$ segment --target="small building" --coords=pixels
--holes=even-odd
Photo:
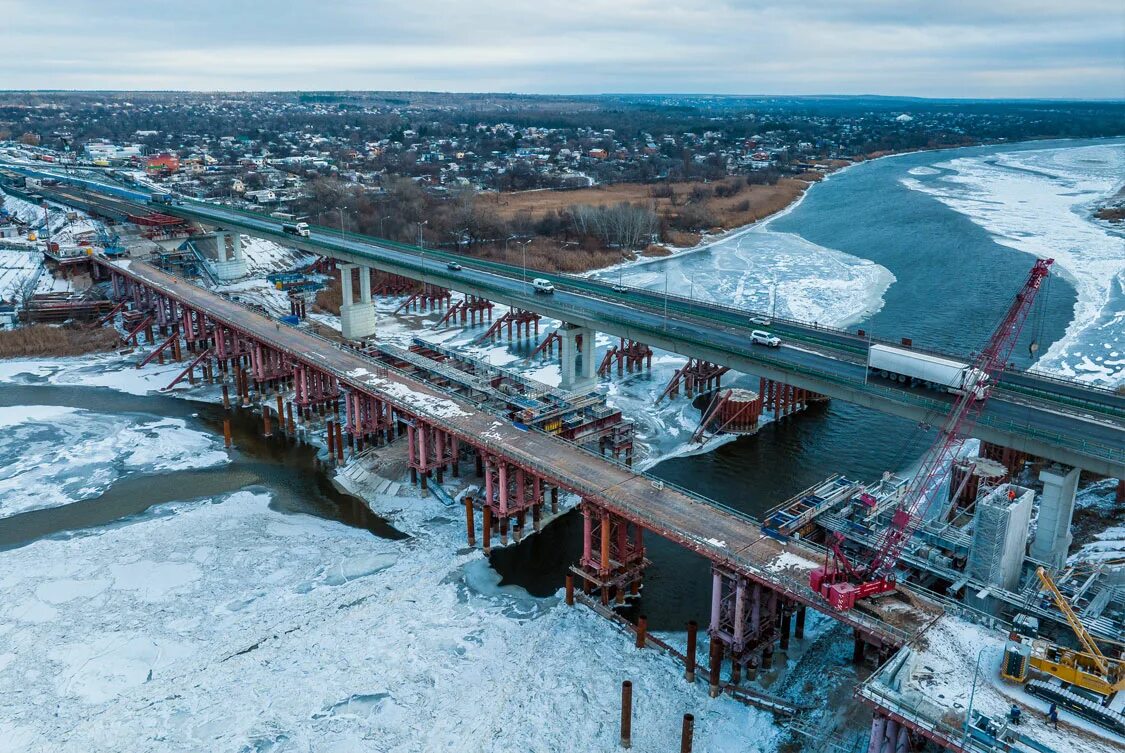
[[[179,171],[180,163],[177,156],[169,154],[160,154],[147,159],[145,163],[145,169],[148,174],[171,174]]]

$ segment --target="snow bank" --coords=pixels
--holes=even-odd
[[[248,273],[253,276],[263,277],[270,273],[287,271],[317,259],[315,255],[305,253],[299,250],[281,245],[271,240],[258,238],[247,235],[242,235],[242,248],[246,260]]]

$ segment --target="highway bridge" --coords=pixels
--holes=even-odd
[[[283,233],[281,219],[184,198],[150,207],[149,196],[134,189],[22,168],[22,173],[54,176],[65,184],[39,190],[50,198],[119,217],[156,210],[210,227],[239,231],[349,263],[393,273],[551,317],[567,323],[724,366],[923,423],[937,425],[950,407],[953,396],[867,377],[866,354],[872,340],[847,332],[789,320],[773,320],[768,329],[784,338],[782,348],[755,347],[750,340],[752,311],[634,288],[619,290],[607,283],[569,275],[542,273],[520,267],[313,226],[309,238]],[[972,434],[983,440],[1108,476],[1125,478],[1125,396],[1114,391],[1026,371],[1006,371]],[[557,286],[554,295],[535,294],[527,279],[544,276]],[[453,260],[463,267],[455,271],[446,266]],[[964,362],[964,354],[942,354]]]

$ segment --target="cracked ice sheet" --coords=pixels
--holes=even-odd
[[[513,597],[480,575],[484,560],[478,550],[461,554],[422,538],[391,542],[333,522],[271,511],[266,494],[243,491],[222,499],[165,506],[161,513],[68,540],[46,540],[0,554],[0,588],[7,596],[0,610],[0,751],[177,751],[220,750],[414,751],[609,750],[616,747],[621,679],[634,681],[634,750],[674,750],[683,712],[696,714],[696,748],[709,751],[773,750],[777,735],[769,716],[725,698],[716,700],[682,682],[681,666],[654,651],[636,651],[630,638],[587,609],[566,608],[558,597],[534,600],[537,610],[512,610]]]
[[[0,383],[70,385],[88,387],[104,387],[127,394],[144,395],[163,390],[185,367],[187,363],[170,361],[163,365],[154,362],[137,369],[136,365],[151,349],[148,345],[131,352],[94,354],[79,357],[26,359],[0,359]],[[217,386],[191,385],[186,377],[171,391],[164,394],[195,400],[213,400],[218,398],[219,390]]]
[[[0,407],[0,519],[31,510],[60,506],[97,496],[126,474],[163,472],[215,466],[230,461],[216,438],[187,427],[185,420],[131,415],[111,415],[59,406]]]
[[[1073,317],[1062,337],[1051,345],[1036,364],[1038,368],[1078,380],[1112,386],[1125,383],[1125,285],[1125,231],[1120,227],[1091,216],[1100,201],[1121,191],[1125,157],[1125,143],[1118,141],[1078,147],[1070,146],[1005,152],[958,158],[936,164],[929,172],[910,171],[915,177],[902,179],[903,186],[932,196],[986,230],[996,242],[1035,256],[1056,259],[1055,272],[1067,277],[1078,293]]]

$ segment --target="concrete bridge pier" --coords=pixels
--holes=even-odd
[[[340,274],[342,295],[340,311],[342,335],[346,340],[358,340],[375,334],[376,328],[375,314],[371,296],[371,277],[368,268],[353,264],[337,264]],[[359,301],[355,299],[353,288],[353,269],[361,269],[359,276]]]
[[[559,328],[561,368],[562,372],[561,389],[569,391],[586,388],[594,384],[596,380],[595,343],[595,333],[591,328],[565,323]],[[577,374],[576,356],[581,356],[581,371]],[[581,350],[577,343],[581,337]]]
[[[1032,558],[1044,563],[1054,570],[1060,569],[1065,563],[1072,538],[1071,526],[1080,469],[1056,464],[1040,471],[1039,478],[1044,485],[1040,499],[1037,529],[1029,553]]]
[[[213,234],[216,252],[215,272],[218,278],[225,281],[244,277],[247,272],[247,265],[242,246],[241,233],[224,230],[220,230]]]

